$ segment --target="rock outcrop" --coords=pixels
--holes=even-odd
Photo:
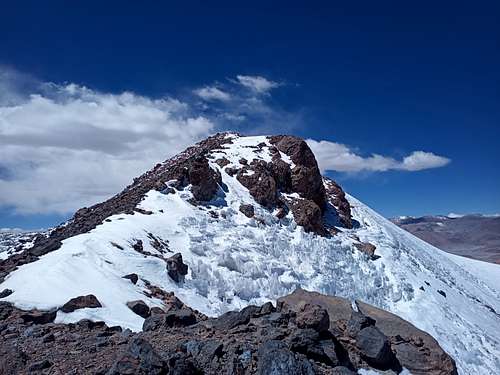
[[[60,310],[65,313],[70,313],[78,309],[87,308],[98,308],[102,307],[101,303],[98,300],[95,295],[89,294],[90,295],[80,296],[71,299],[62,306]]]
[[[180,302],[171,306],[169,311],[160,309],[145,320],[143,332],[136,333],[116,327],[108,327],[103,323],[84,320],[74,324],[53,324],[49,318],[44,320],[22,319],[31,312],[23,312],[4,302],[0,302],[0,373],[23,373],[48,369],[55,373],[72,373],[73,369],[80,369],[84,373],[107,374],[305,374],[354,374],[359,369],[393,370],[397,373],[404,366],[413,374],[454,375],[456,371],[453,361],[430,336],[391,314],[359,302],[359,312],[353,311],[348,300],[299,290],[279,300],[276,309],[270,302],[260,306],[249,306],[242,310],[229,312],[217,318],[199,319],[194,311]]]

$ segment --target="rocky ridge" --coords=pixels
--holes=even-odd
[[[54,312],[22,311],[7,303],[0,302],[0,374],[33,373],[66,374],[265,374],[355,374],[358,369],[371,369],[380,370],[387,374],[400,372],[404,368],[415,374],[444,375],[457,373],[454,361],[444,352],[433,338],[392,314],[362,303],[357,310],[353,310],[350,302],[344,299],[298,290],[292,294],[279,299],[276,307],[269,303],[259,306],[249,306],[240,311],[228,312],[217,318],[208,318],[194,311],[170,294],[164,309],[155,308],[147,312],[142,333],[136,333],[117,327],[109,327],[103,323],[84,320],[71,324],[54,324]]]

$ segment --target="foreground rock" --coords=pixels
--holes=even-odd
[[[145,320],[143,333],[135,333],[116,327],[107,327],[104,323],[83,320],[75,324],[55,324],[48,321],[43,324],[38,321],[21,318],[41,312],[23,312],[4,302],[0,302],[0,373],[13,374],[50,370],[50,373],[138,374],[354,374],[359,368],[389,370],[397,374],[404,366],[414,374],[456,374],[454,362],[439,346],[434,339],[405,321],[384,311],[359,302],[359,313],[352,310],[350,301],[299,290],[279,300],[276,308],[270,303],[260,306],[249,306],[240,311],[229,312],[217,318],[199,319],[194,311],[180,302],[172,304],[164,310],[156,308],[155,313]]]

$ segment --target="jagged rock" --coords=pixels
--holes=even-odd
[[[306,360],[297,358],[286,346],[282,341],[270,340],[261,345],[258,351],[258,368],[257,373],[263,375],[271,374],[276,375],[312,375],[315,373],[310,363]]]
[[[139,279],[137,274],[133,273],[129,274],[122,277],[129,280],[134,284],[137,284],[138,280]]]
[[[55,319],[57,314],[57,310],[49,311],[31,310],[33,311],[24,312],[21,316],[22,320],[26,323],[30,322],[36,324],[45,324],[52,323]]]
[[[346,228],[351,229],[353,228],[353,225],[350,205],[346,198],[343,190],[336,182],[329,178],[324,177],[324,183],[328,202],[334,207],[339,218],[341,225]]]
[[[89,294],[90,295],[80,296],[71,299],[62,306],[61,309],[64,313],[70,313],[78,309],[87,308],[98,308],[102,307],[101,303],[98,300],[95,295]]]
[[[179,282],[183,280],[184,276],[188,273],[188,266],[183,263],[182,253],[177,253],[167,259],[167,268],[168,274],[175,282]]]
[[[205,341],[195,340],[191,340],[187,342],[183,345],[186,352],[194,358],[196,358],[196,363],[198,363],[200,367],[205,368],[209,368],[212,361],[223,356],[223,343],[218,340],[210,340]]]
[[[144,332],[157,330],[163,326],[164,326],[165,317],[165,313],[161,313],[159,314],[151,314],[151,316],[145,319],[144,323],[143,324],[142,329]]]
[[[139,337],[133,339],[126,349],[124,353],[120,355],[114,363],[111,369],[107,373],[107,375],[136,374],[168,374],[168,366],[156,352],[148,341]]]
[[[353,310],[347,324],[346,332],[351,336],[354,337],[359,333],[359,331],[367,327],[375,325],[375,320],[371,318],[366,316],[362,313],[358,311]]]
[[[379,329],[374,326],[369,326],[360,330],[356,336],[356,345],[364,359],[366,359],[369,364],[377,368],[383,369],[383,370],[392,368],[396,360],[394,355],[391,350],[390,344],[388,339]]]
[[[286,136],[275,136],[269,137],[270,143],[276,146],[278,150],[289,156],[295,165],[291,173],[291,177],[292,191],[300,194],[304,198],[314,201],[322,211],[324,209],[326,201],[326,195],[322,177],[313,153],[305,141],[297,137],[284,135]]]
[[[296,316],[296,323],[298,327],[303,329],[308,328],[312,329],[318,332],[323,332],[328,331],[330,323],[328,313],[325,309],[318,305],[310,304],[305,304],[301,306]]]
[[[250,165],[242,168],[238,171],[237,176],[238,181],[249,190],[249,192],[256,202],[268,208],[271,208],[275,206],[277,202],[277,189],[276,182],[271,173],[266,162],[259,160],[253,160]]]
[[[239,211],[249,218],[252,218],[254,215],[255,214],[253,205],[249,204],[241,204],[239,208]]]
[[[194,160],[189,167],[188,172],[188,178],[189,182],[192,186],[191,191],[195,199],[199,201],[208,201],[212,199],[218,190],[222,182],[220,174],[209,166],[208,160],[205,156],[201,156],[194,159]]]
[[[0,293],[0,298],[4,298],[12,294],[14,292],[10,289],[5,289],[1,292]]]
[[[280,192],[288,193],[292,191],[292,172],[289,164],[284,161],[278,156],[273,158],[270,164],[270,168],[273,176],[276,182],[277,188]]]
[[[338,365],[339,361],[335,352],[335,343],[331,340],[321,340],[320,335],[316,330],[310,329],[302,329],[293,332],[289,339],[290,343],[289,346],[291,351],[305,355],[306,357],[315,361],[320,362],[332,367]],[[326,349],[329,354],[324,351]]]
[[[140,300],[135,300],[137,301],[131,301],[127,302],[127,306],[136,314],[144,318],[148,318],[151,315],[149,306],[144,302]]]
[[[426,333],[418,329],[408,322],[393,314],[357,300],[358,310],[365,316],[376,322],[376,326],[386,337],[390,338],[390,344],[401,366],[416,374],[439,375],[447,374],[456,375],[457,371],[454,360],[440,347],[436,340]],[[278,309],[287,309],[296,310],[305,303],[316,304],[326,309],[329,315],[331,329],[345,335],[347,339],[344,343],[350,355],[354,356],[352,351],[359,349],[348,344],[355,339],[349,336],[344,323],[349,321],[352,311],[351,302],[343,298],[323,295],[315,292],[308,292],[298,288],[294,293],[278,299]],[[419,337],[418,342],[413,338]]]
[[[312,232],[321,235],[325,235],[326,231],[323,224],[323,220],[321,210],[317,204],[314,201],[305,199],[298,198],[291,201],[289,205],[291,209],[295,221],[298,225],[304,227],[305,232]]]
[[[185,307],[165,313],[154,314],[145,320],[143,332],[135,333],[115,327],[108,327],[102,322],[93,322],[87,319],[73,324],[50,324],[35,327],[30,321],[25,323],[21,316],[26,313],[5,302],[0,303],[0,337],[0,372],[27,373],[31,364],[46,360],[57,365],[57,372],[68,373],[77,368],[86,373],[133,374],[182,374],[255,373],[268,374],[273,369],[279,374],[322,374],[349,373],[339,365],[352,370],[364,368],[368,370],[375,368],[372,361],[357,347],[362,345],[362,340],[355,337],[365,335],[365,330],[377,327],[385,335],[397,357],[390,367],[393,371],[399,371],[398,361],[414,374],[457,375],[450,358],[438,346],[431,348],[425,333],[418,334],[418,330],[407,331],[408,322],[388,320],[386,311],[377,316],[379,309],[367,312],[365,304],[358,302],[360,313],[376,321],[376,326],[370,325],[360,330],[356,336],[349,335],[346,328],[351,312],[351,303],[347,300],[300,291],[279,300],[277,313],[270,302],[261,306],[250,306],[240,311],[235,311],[217,318],[198,320],[195,311]],[[311,306],[318,305],[327,310],[330,320],[330,330],[317,329],[318,324],[311,324],[314,328],[298,328],[302,313],[310,310]],[[368,350],[375,350],[378,344],[367,344]],[[312,316],[324,316],[313,312]],[[324,319],[312,319],[318,323]]]
[[[367,254],[370,258],[370,259],[374,260],[378,258],[374,253],[377,247],[370,243],[361,242],[359,243],[354,243],[354,246],[359,250]]]
[[[195,324],[197,320],[195,315],[191,309],[185,308],[187,309],[181,309],[176,311],[172,311],[167,313],[164,318],[164,324],[168,327],[182,327],[189,326]]]

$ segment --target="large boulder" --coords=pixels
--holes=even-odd
[[[300,307],[296,314],[296,323],[298,327],[303,329],[307,328],[312,329],[318,332],[323,332],[328,331],[330,323],[328,312],[322,307],[318,305],[306,303]]]
[[[151,374],[153,375],[168,374],[168,366],[153,348],[149,342],[140,337],[137,337],[132,340],[123,353],[121,353],[115,361],[111,369],[107,373],[107,375],[138,374]]]
[[[188,273],[188,266],[183,263],[182,253],[177,253],[170,257],[166,259],[167,267],[168,275],[177,283],[183,280],[184,276]]]
[[[295,199],[288,200],[287,203],[292,212],[295,221],[298,225],[303,227],[306,232],[312,232],[321,235],[325,235],[326,231],[324,226],[323,221],[322,213],[320,208],[314,201],[306,199],[300,198],[293,198]]]
[[[376,326],[369,326],[360,330],[355,337],[356,341],[356,345],[362,355],[371,366],[384,370],[394,368],[397,364],[388,339]]]
[[[315,374],[312,366],[306,359],[298,358],[294,353],[289,350],[283,342],[275,340],[270,340],[261,345],[258,351],[258,368],[257,373],[263,375],[273,374],[274,375],[311,375]]]
[[[90,295],[80,296],[71,299],[62,306],[60,310],[66,313],[70,313],[78,309],[87,308],[98,308],[102,307],[101,303],[98,300],[94,294],[88,294]]]
[[[149,306],[143,301],[139,300],[135,300],[137,301],[131,301],[127,302],[127,307],[128,307],[136,314],[144,318],[148,318],[151,314]]]

